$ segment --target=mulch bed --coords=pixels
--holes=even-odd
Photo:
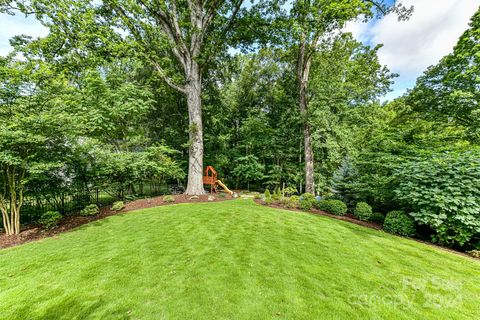
[[[209,201],[208,198],[211,194],[201,195],[196,199],[190,199],[192,196],[181,194],[179,195],[173,195],[175,202],[169,203],[163,201],[163,196],[137,200],[125,203],[125,208],[119,211],[113,211],[108,207],[100,208],[100,213],[94,216],[87,217],[78,215],[69,215],[64,217],[60,222],[57,228],[50,230],[43,230],[38,226],[26,226],[19,235],[9,236],[2,234],[0,236],[0,249],[19,245],[28,242],[38,240],[49,237],[54,237],[61,233],[69,231],[77,227],[88,223],[94,221],[102,219],[106,217],[131,211],[141,209],[173,204],[184,203],[209,202],[215,202],[229,200],[233,198],[229,195],[227,195],[223,198],[213,194],[214,200]]]
[[[382,225],[377,223],[358,220],[353,214],[347,214],[343,216],[339,216],[328,213],[314,208],[312,208],[308,213],[326,216],[336,219],[350,222],[359,225],[379,230],[383,229]],[[302,210],[294,208],[288,208],[284,206],[277,204],[272,204],[267,206],[274,208],[300,212],[307,212]],[[266,205],[260,200],[256,198],[255,202],[262,205]]]
[[[294,211],[319,215],[325,216],[339,220],[341,220],[377,230],[383,230],[383,226],[377,223],[358,220],[353,214],[347,214],[343,216],[339,216],[335,215],[313,208],[309,211],[304,211],[299,209],[293,208],[288,208],[279,204],[274,203],[267,205],[258,199],[254,199],[256,203],[261,205],[284,210]],[[480,260],[480,258],[475,257],[464,252],[456,250],[435,244],[430,242],[415,238],[409,237],[402,237],[412,240],[434,247],[448,252],[456,254],[476,260]]]

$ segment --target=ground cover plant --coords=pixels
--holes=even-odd
[[[169,205],[117,215],[83,226],[77,230],[48,239],[0,251],[0,319],[92,318],[115,319],[141,318],[198,319],[269,319],[273,318],[320,319],[365,319],[372,318],[395,319],[473,319],[479,314],[478,297],[480,293],[480,265],[478,261],[410,240],[326,217],[265,207],[248,200],[241,199],[224,202]]]

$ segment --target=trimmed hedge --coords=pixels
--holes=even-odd
[[[383,223],[385,219],[385,217],[382,213],[378,212],[375,212],[371,215],[370,220],[370,221],[379,223]]]
[[[335,200],[331,199],[332,200],[321,200],[316,202],[315,206],[320,210],[336,215],[345,215],[347,212],[347,206],[343,201],[339,200]]]
[[[368,203],[364,202],[358,202],[354,210],[354,215],[359,219],[363,221],[369,221],[371,218],[373,213],[372,208]]]
[[[299,199],[299,203],[298,206],[300,209],[308,211],[308,210],[312,209],[312,208],[316,202],[315,196],[312,194],[308,193],[304,193]]]
[[[402,211],[392,211],[386,214],[384,225],[384,230],[390,233],[406,236],[413,236],[416,232],[414,218]]]

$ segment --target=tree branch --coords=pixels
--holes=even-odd
[[[186,93],[186,89],[184,86],[176,84],[170,77],[168,77],[162,67],[157,63],[153,61],[152,62],[155,67],[155,68],[160,75],[169,86],[178,91],[182,93]]]

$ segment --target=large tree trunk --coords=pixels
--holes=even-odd
[[[297,76],[299,95],[299,107],[303,123],[304,143],[305,173],[305,191],[313,194],[315,193],[314,174],[314,156],[312,144],[311,129],[308,117],[308,101],[307,94],[309,75],[311,63],[311,58],[307,53],[305,39],[303,35],[299,47],[299,54],[297,68]]]
[[[187,99],[189,118],[189,159],[188,182],[185,193],[191,195],[200,195],[205,193],[203,186],[203,156],[204,152],[203,139],[202,110],[201,93],[202,80],[198,64],[194,61],[190,62],[191,69],[187,78],[187,83],[185,88],[185,92]]]

